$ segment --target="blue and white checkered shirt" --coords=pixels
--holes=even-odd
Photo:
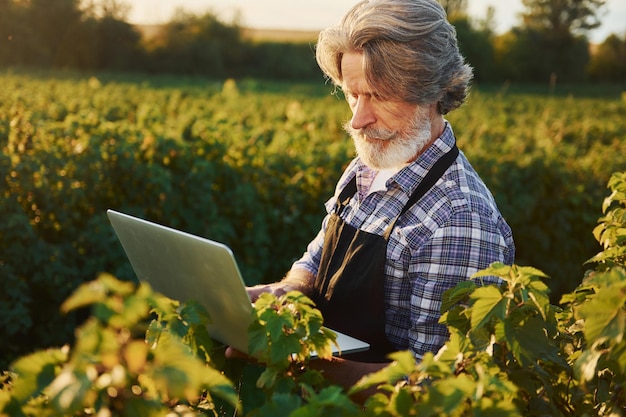
[[[515,251],[511,229],[501,215],[490,191],[462,153],[431,189],[399,219],[388,241],[385,274],[386,335],[397,350],[410,349],[419,359],[428,351],[437,352],[449,337],[445,326],[438,324],[442,296],[445,291],[496,261],[513,264]],[[370,233],[382,235],[388,225],[399,213],[417,186],[438,159],[453,147],[456,139],[447,121],[443,134],[415,161],[392,176],[386,183],[387,190],[368,192],[377,172],[367,167],[357,157],[353,160],[338,182],[334,196],[326,203],[328,215],[324,218],[320,232],[308,246],[302,258],[294,263],[293,269],[303,268],[316,276],[321,256],[327,222],[340,192],[356,174],[358,195],[351,199],[341,216],[347,223]],[[485,282],[497,282],[496,278],[486,278]]]

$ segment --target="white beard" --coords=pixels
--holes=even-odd
[[[381,128],[369,128],[353,129],[348,122],[344,125],[344,129],[349,133],[355,144],[357,154],[366,166],[378,170],[403,167],[415,158],[431,140],[432,124],[429,117],[429,108],[418,106],[412,119],[403,131],[397,131]]]

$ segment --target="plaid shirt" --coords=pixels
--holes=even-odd
[[[445,327],[439,323],[442,296],[445,291],[496,261],[513,264],[515,250],[511,230],[501,215],[490,191],[461,152],[455,162],[425,195],[399,219],[388,241],[385,271],[385,284],[386,334],[391,343],[399,350],[409,349],[420,359],[427,351],[436,352],[449,337]],[[351,199],[341,217],[349,224],[371,233],[382,235],[390,222],[398,215],[416,187],[438,159],[454,146],[455,137],[447,121],[443,134],[415,161],[392,176],[386,183],[387,189],[367,194],[377,172],[367,167],[357,157],[353,160],[338,182],[335,194],[326,204],[327,213],[333,211],[338,194],[353,177],[357,176],[357,196]],[[303,268],[316,275],[321,256],[325,230],[330,214],[324,218],[321,230],[308,247],[302,258],[294,263],[293,269]],[[497,278],[485,278],[484,282],[497,282]]]

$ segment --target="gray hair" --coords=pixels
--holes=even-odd
[[[467,97],[473,73],[471,67],[466,64],[458,49],[455,29],[447,20],[445,10],[434,0],[364,0],[347,12],[338,25],[330,27],[320,33],[316,49],[317,62],[324,73],[337,87],[342,85],[341,60],[345,52],[362,52],[364,56],[364,69],[368,83],[375,89],[376,93],[385,99],[398,100],[421,105],[437,103],[438,112],[445,114],[459,107]]]

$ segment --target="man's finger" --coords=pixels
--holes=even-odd
[[[226,348],[225,352],[225,356],[232,359],[236,358],[243,359],[250,359],[250,357],[246,354],[240,351],[229,346],[229,347]]]

